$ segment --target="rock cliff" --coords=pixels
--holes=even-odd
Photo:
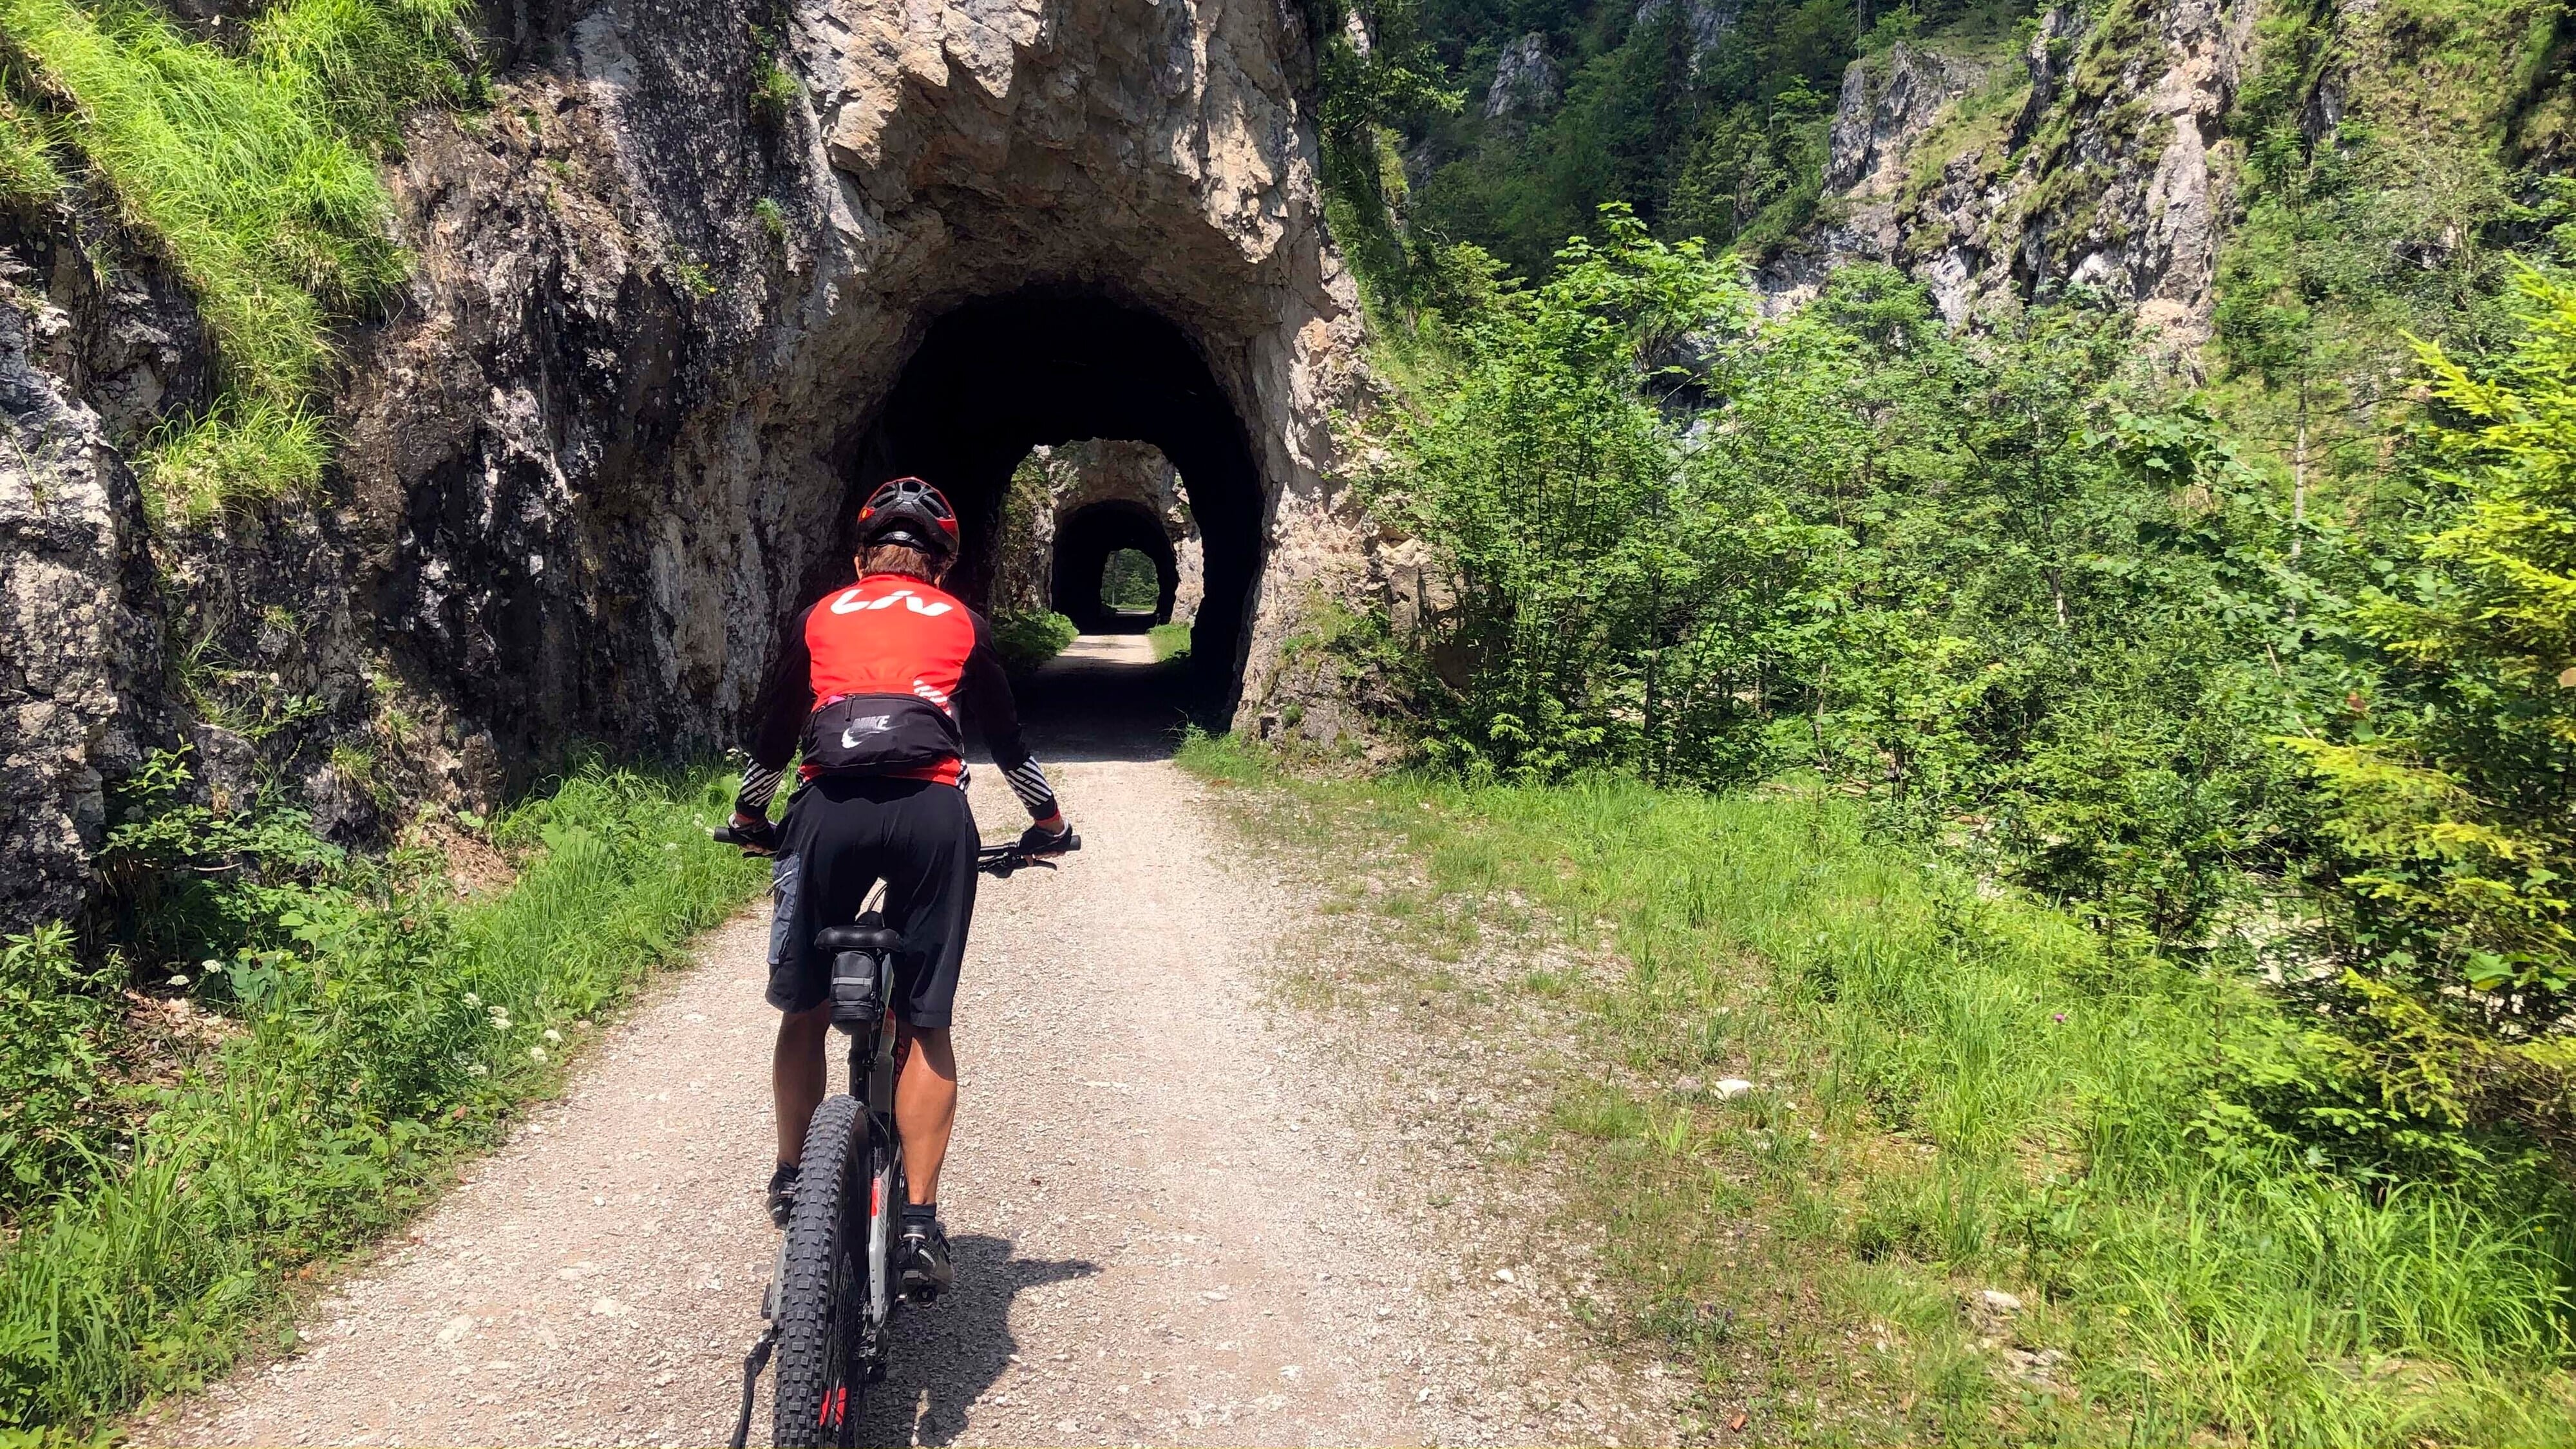
[[[988,540],[1013,469],[1032,446],[1098,436],[1148,442],[1178,465],[1205,548],[1199,657],[1221,707],[1257,711],[1274,686],[1276,646],[1307,597],[1363,571],[1362,538],[1330,481],[1330,413],[1351,387],[1359,324],[1354,290],[1321,225],[1303,12],[1266,0],[800,0],[755,14],[745,0],[605,0],[505,17],[512,54],[488,109],[419,118],[389,179],[414,272],[388,318],[345,339],[335,463],[321,495],[195,523],[148,508],[118,451],[205,393],[209,351],[183,296],[122,255],[81,197],[1,224],[0,697],[12,727],[0,764],[0,931],[77,912],[117,781],[151,750],[193,746],[200,790],[281,791],[341,838],[366,839],[405,800],[488,803],[592,738],[626,754],[696,753],[729,745],[782,617],[849,567],[842,527],[855,491],[904,470],[939,477]],[[995,572],[988,542],[958,575],[977,594]]]
[[[1927,282],[1945,318],[1963,324],[1991,305],[2072,283],[2096,287],[2129,306],[2181,357],[2209,337],[2217,259],[2239,155],[2224,126],[2251,48],[2255,7],[2250,0],[2120,0],[2093,13],[2063,6],[2044,12],[2018,59],[1899,43],[1883,56],[1852,62],[1832,120],[1818,225],[1763,265],[1756,278],[1773,311],[1804,301],[1833,267],[1855,259],[1899,264]]]

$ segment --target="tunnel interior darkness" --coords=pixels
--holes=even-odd
[[[964,304],[936,320],[843,465],[851,487],[845,520],[870,488],[888,478],[914,473],[943,488],[959,511],[966,546],[949,586],[978,608],[989,598],[1002,507],[1014,467],[1032,447],[1092,438],[1132,439],[1158,447],[1181,476],[1202,541],[1205,597],[1196,620],[1192,657],[1205,706],[1230,712],[1239,688],[1244,626],[1261,563],[1263,489],[1246,430],[1197,349],[1178,327],[1151,313],[1090,295],[1027,290]],[[1079,531],[1106,540],[1090,567],[1091,612],[1097,616],[1099,568],[1114,547],[1139,547],[1155,558],[1162,577],[1161,612],[1168,615],[1176,573],[1170,539],[1141,505],[1145,528],[1110,508]],[[1057,577],[1051,590],[1059,600],[1074,596]],[[836,580],[808,579],[813,596]]]
[[[1170,620],[1179,583],[1178,559],[1163,523],[1144,503],[1114,498],[1079,508],[1058,522],[1052,557],[1049,591],[1053,609],[1073,620],[1084,632],[1136,631]],[[1116,614],[1103,603],[1102,590],[1104,572],[1111,555],[1124,548],[1141,552],[1152,562],[1157,576],[1157,601],[1149,619]]]

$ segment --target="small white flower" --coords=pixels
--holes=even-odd
[[[547,1059],[547,1053],[543,1047],[531,1047],[529,1051],[529,1056],[534,1063],[543,1064]]]
[[[491,1019],[491,1026],[497,1031],[506,1033],[512,1029],[512,1024],[505,1016],[496,1016]]]
[[[482,1003],[481,999],[477,993],[468,990],[462,998],[465,1005],[469,1007],[480,1007]]]
[[[167,979],[172,987],[186,987],[191,980],[186,974],[174,974]]]
[[[488,1076],[488,1069],[483,1063],[475,1062],[467,1064],[466,1071],[469,1076],[477,1078]]]
[[[206,974],[218,974],[224,969],[224,963],[220,960],[209,958],[200,963],[201,971]]]
[[[560,1043],[562,1039],[560,1032],[550,1028],[543,1032],[544,1040],[550,1043]]]

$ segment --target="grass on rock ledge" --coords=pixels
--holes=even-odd
[[[1254,787],[1238,798],[1278,838],[1305,839],[1347,861],[1387,844],[1418,864],[1419,885],[1392,879],[1338,904],[1388,915],[1431,957],[1458,955],[1447,933],[1525,928],[1614,950],[1625,970],[1608,986],[1535,970],[1503,987],[1563,998],[1609,1072],[1560,1086],[1554,1113],[1574,1214],[1630,1288],[1631,1322],[1701,1371],[1703,1407],[1753,1441],[1874,1438],[2060,1442],[2565,1443],[2576,1439],[2568,1198],[2542,1170],[2513,1163],[2451,1181],[2356,1181],[2269,1154],[2237,1128],[2237,1088],[2291,1057],[2298,1027],[2251,985],[2147,956],[2111,956],[2097,937],[2053,910],[1868,838],[1855,803],[1795,786],[1721,798],[1603,778],[1557,787],[1473,787],[1412,775],[1326,783],[1285,777],[1243,746],[1199,737],[1181,756],[1194,771]]]
[[[1152,626],[1145,632],[1155,661],[1159,663],[1189,656],[1193,638],[1193,626],[1188,624],[1165,623]]]
[[[655,966],[681,959],[691,934],[738,910],[765,878],[757,865],[710,841],[703,826],[730,802],[733,778],[706,772],[670,778],[592,768],[491,824],[489,842],[520,865],[514,885],[491,899],[466,901],[436,872],[397,881],[386,868],[348,861],[325,880],[267,900],[282,934],[173,982],[230,1021],[219,1042],[158,1081],[95,1084],[126,1099],[134,1127],[20,1210],[0,1254],[0,1440],[81,1441],[149,1394],[185,1387],[224,1367],[246,1342],[279,1342],[292,1282],[308,1267],[359,1246],[427,1201],[459,1152],[491,1141],[521,1103],[556,1086],[564,1060]],[[78,1028],[86,979],[55,932],[10,942],[0,997],[58,1027]],[[53,1059],[0,1052],[12,1103],[68,1074],[107,1071],[70,1028]],[[0,1112],[0,1135],[26,1124]]]
[[[283,0],[259,9],[238,49],[192,40],[156,8],[130,0],[0,0],[0,71],[58,116],[46,123],[0,96],[0,203],[50,202],[73,165],[92,167],[130,226],[156,243],[193,293],[215,346],[223,392],[204,415],[170,420],[138,459],[158,498],[195,517],[229,504],[303,492],[318,484],[328,447],[312,394],[333,354],[329,328],[376,305],[403,282],[410,263],[393,240],[392,207],[375,165],[398,144],[402,117],[425,102],[462,103],[478,93],[464,0]]]

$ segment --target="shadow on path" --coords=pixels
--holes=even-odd
[[[1155,663],[1144,635],[1086,635],[1015,687],[1032,748],[1042,763],[1162,760],[1176,753],[1185,725],[1203,702],[1204,684],[1185,659]]]
[[[965,1433],[965,1411],[1003,1377],[1020,1345],[1008,1326],[1011,1306],[1018,1294],[1066,1280],[1096,1275],[1101,1268],[1088,1260],[1020,1259],[1005,1239],[981,1234],[959,1236],[950,1241],[959,1286],[934,1306],[900,1310],[894,1321],[891,1360],[887,1379],[867,1392],[858,1442],[874,1445],[948,1445]]]

